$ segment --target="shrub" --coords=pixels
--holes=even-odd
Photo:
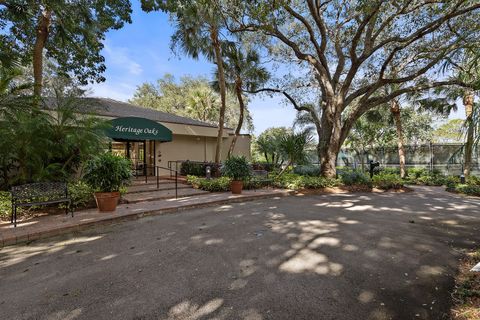
[[[407,170],[407,176],[411,179],[417,179],[421,176],[425,176],[429,174],[430,173],[427,169],[423,168],[410,168],[408,169]]]
[[[455,191],[465,194],[470,195],[476,196],[480,196],[480,185],[466,184],[459,184],[455,187]]]
[[[70,196],[72,200],[72,204],[74,208],[85,207],[89,207],[94,201],[93,192],[95,191],[85,182],[81,180],[75,182],[69,183],[68,187],[68,191]]]
[[[251,175],[251,170],[247,160],[244,156],[232,156],[224,162],[222,173],[225,176],[237,181],[244,180]]]
[[[11,199],[11,193],[6,191],[0,191],[0,218],[7,218],[10,216],[12,208]]]
[[[347,171],[342,171],[340,174],[340,178],[343,184],[347,186],[359,186],[361,185],[370,187],[373,185],[369,176],[363,172],[359,170],[345,170]]]
[[[471,175],[467,178],[467,180],[468,184],[473,185],[475,185],[480,186],[480,177],[475,176]]]
[[[208,165],[211,169],[211,175],[214,176],[219,176],[220,174],[219,166],[213,162],[195,162],[189,161],[187,160],[181,164],[180,174],[184,176],[192,175],[197,176],[204,177],[206,174],[206,169]]]
[[[373,185],[378,188],[381,189],[385,190],[392,189],[399,189],[404,186],[403,185],[403,181],[400,177],[399,175],[390,173],[381,173],[379,174],[374,176],[373,179]]]
[[[210,179],[202,178],[194,176],[187,176],[187,182],[191,184],[195,188],[211,192],[215,192],[228,191],[230,190],[230,185],[231,179],[227,177],[222,177]]]
[[[297,175],[297,174],[288,173],[274,178],[274,184],[276,187],[294,190],[305,189],[320,189],[322,188],[339,186],[341,182],[337,179],[333,179],[321,177],[314,177]]]
[[[320,174],[320,168],[319,166],[311,165],[298,165],[293,169],[293,173],[304,176],[319,176]]]
[[[430,174],[426,174],[428,175],[423,175],[417,178],[413,183],[418,184],[430,186],[441,186],[445,184],[446,184],[446,177],[442,175]]]
[[[381,167],[379,173],[384,174],[391,174],[400,175],[400,168],[383,167],[382,169]]]
[[[280,170],[280,165],[271,163],[262,162],[260,163],[252,163],[252,169],[255,170],[264,170],[270,172],[276,171]]]
[[[131,160],[121,157],[108,152],[95,157],[88,161],[85,168],[84,180],[94,191],[105,192],[110,192],[119,191],[121,187],[127,185],[132,177],[131,166]]]
[[[458,176],[447,176],[445,179],[445,183],[447,190],[455,190],[456,185],[459,184],[460,184],[460,177]]]

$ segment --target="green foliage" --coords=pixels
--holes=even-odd
[[[338,179],[334,179],[321,177],[304,176],[291,173],[286,173],[281,175],[274,177],[274,185],[279,188],[282,188],[294,190],[305,189],[318,189],[330,187],[335,187],[340,185],[340,181]]]
[[[462,139],[464,127],[465,120],[461,119],[452,119],[447,122],[441,125],[434,131],[433,136],[435,143],[455,143],[463,142]]]
[[[320,174],[320,167],[317,165],[298,165],[294,167],[293,172],[294,173],[299,175],[308,176],[319,176]]]
[[[466,184],[459,184],[455,186],[455,191],[461,193],[474,196],[480,196],[480,185]]]
[[[0,219],[5,219],[11,215],[12,206],[11,201],[11,193],[6,191],[0,191]]]
[[[68,191],[71,198],[73,207],[76,208],[83,208],[87,207],[94,202],[93,191],[92,187],[82,180],[79,180],[68,184]]]
[[[448,178],[440,172],[436,170],[432,172],[425,168],[411,168],[407,170],[407,174],[406,181],[411,184],[423,185],[432,186],[440,186],[444,185],[448,182]]]
[[[281,164],[287,159],[284,159],[282,152],[280,148],[280,142],[282,138],[287,135],[292,133],[292,130],[285,127],[273,127],[268,129],[267,129],[258,136],[255,140],[253,144],[253,153],[258,154],[260,159],[269,163],[277,165]]]
[[[132,165],[130,160],[107,152],[97,156],[87,162],[84,174],[84,180],[95,192],[110,192],[119,191],[121,188],[129,183],[132,176],[131,169]]]
[[[212,175],[216,167],[215,163],[204,163],[192,162],[187,160],[181,164],[180,174],[184,176],[192,175],[195,176],[205,176],[206,174],[206,166],[210,166],[212,171]]]
[[[177,81],[173,75],[166,74],[154,83],[144,83],[138,86],[129,102],[133,104],[199,120],[209,123],[217,124],[219,116],[220,95],[212,87],[209,79],[202,77],[183,76]],[[235,127],[238,122],[239,116],[239,108],[234,94],[227,92],[226,99],[226,107],[225,122],[228,127]],[[253,126],[252,120],[248,110],[246,109],[244,129],[250,130]]]
[[[398,174],[385,173],[381,173],[379,174],[374,176],[372,180],[373,180],[373,185],[378,188],[381,189],[385,190],[394,189],[399,189],[403,187],[403,181]]]
[[[272,172],[277,171],[281,168],[279,167],[281,166],[265,162],[255,162],[257,163],[252,163],[252,169],[255,170],[264,170],[268,172]]]
[[[251,175],[251,169],[249,165],[248,160],[243,156],[232,156],[224,162],[222,169],[222,174],[232,179],[237,181],[241,180],[245,180],[247,178]]]
[[[0,159],[0,188],[5,189],[14,184],[21,184],[37,181],[60,180],[68,180],[74,174],[81,169],[81,164],[105,148],[105,137],[102,129],[105,128],[105,122],[94,117],[86,115],[78,115],[78,110],[84,108],[86,101],[74,95],[65,95],[57,90],[58,95],[41,102],[56,105],[56,112],[47,113],[40,109],[28,95],[23,93],[27,86],[15,84],[17,78],[0,73],[0,83],[2,87],[0,91]]]
[[[210,179],[202,178],[196,176],[188,175],[187,178],[187,182],[195,188],[211,192],[218,192],[229,191],[230,187],[231,179],[228,177],[222,177]]]
[[[340,178],[343,184],[347,186],[366,186],[370,187],[372,186],[372,182],[369,176],[365,173],[359,170],[346,170],[339,173]]]
[[[125,22],[130,22],[131,5],[129,0],[89,1],[89,4],[79,0],[68,1],[58,0],[47,0],[43,1],[15,1],[15,5],[0,6],[0,24],[2,31],[0,51],[5,52],[10,52],[17,57],[21,57],[24,63],[31,62],[33,49],[39,34],[38,29],[44,18],[48,26],[44,47],[47,57],[54,59],[59,66],[61,74],[73,74],[85,84],[90,80],[99,81],[105,81],[101,75],[105,70],[104,58],[101,54],[105,35],[108,30],[121,28]],[[3,44],[8,44],[4,48]]]
[[[297,133],[293,132],[281,137],[279,143],[279,149],[284,159],[288,161],[287,167],[294,164],[303,164],[308,163],[309,159],[309,154],[307,150],[311,147],[311,144],[313,139],[309,130],[307,130]]]

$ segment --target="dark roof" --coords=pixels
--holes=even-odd
[[[127,103],[107,98],[82,98],[89,103],[82,104],[82,106],[78,111],[82,113],[90,113],[103,116],[116,117],[136,117],[145,118],[156,121],[161,122],[210,127],[217,128],[217,126],[209,123],[160,111],[152,109],[137,106]],[[52,110],[56,108],[55,105],[54,99],[46,99],[46,107]]]

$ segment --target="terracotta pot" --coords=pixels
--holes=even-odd
[[[120,192],[95,192],[95,197],[98,209],[101,212],[111,212],[116,210],[116,207],[120,198]]]
[[[232,194],[240,194],[242,193],[243,185],[243,181],[231,181],[231,186],[230,184]]]

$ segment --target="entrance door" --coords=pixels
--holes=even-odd
[[[131,160],[135,171],[137,175],[155,175],[155,171],[154,167],[155,163],[155,141],[113,141],[111,146],[111,150],[114,154],[125,157]]]

